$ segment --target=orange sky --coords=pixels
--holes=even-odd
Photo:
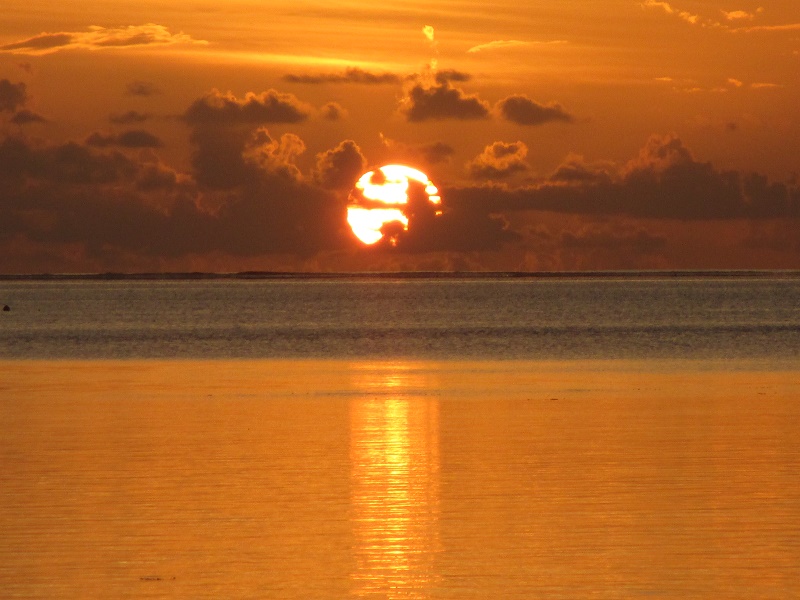
[[[528,270],[666,268],[800,268],[800,117],[800,6],[795,2],[614,0],[570,2],[435,0],[383,3],[329,0],[186,2],[6,0],[0,44],[0,272],[289,269],[294,270],[473,269]],[[363,171],[398,161],[423,170],[441,190],[444,212],[436,222],[409,232],[396,246],[362,247],[346,224],[347,193]]]

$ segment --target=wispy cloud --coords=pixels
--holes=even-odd
[[[733,31],[752,32],[769,32],[792,31],[800,31],[800,23],[790,23],[786,24],[761,25],[740,28]]]
[[[0,46],[0,52],[19,54],[40,55],[71,49],[81,49],[98,50],[103,49],[197,44],[206,45],[207,41],[194,39],[189,35],[182,32],[172,34],[166,26],[151,23],[141,25],[135,25],[113,28],[94,26],[89,27],[88,31],[76,32],[45,32],[27,39]]]
[[[694,25],[700,23],[700,16],[689,12],[674,8],[672,5],[667,2],[656,0],[646,0],[641,4],[645,8],[652,8],[661,9],[668,14],[676,16],[689,23]]]
[[[764,11],[763,7],[759,7],[756,11],[750,12],[742,10],[727,11],[721,10],[722,13],[728,21],[732,21],[753,20],[756,16]]]
[[[764,12],[764,8],[760,7],[754,11],[736,10],[730,11],[720,10],[724,18],[721,22],[719,19],[705,17],[678,8],[668,2],[660,0],[643,0],[640,5],[646,9],[660,9],[665,13],[679,18],[690,24],[702,27],[719,29],[733,33],[767,32],[800,31],[800,23],[769,24],[761,25],[744,25],[745,22],[752,21]]]
[[[344,83],[373,85],[386,84],[395,84],[400,83],[404,80],[400,75],[389,72],[374,73],[357,67],[349,67],[342,73],[302,74],[288,74],[283,77],[284,80],[291,83],[312,84],[340,84]]]
[[[520,48],[538,45],[556,45],[569,43],[565,40],[538,41],[504,40],[496,40],[490,42],[474,46],[467,50],[468,53],[475,53],[487,51]]]

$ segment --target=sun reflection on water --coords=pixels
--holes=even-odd
[[[351,401],[351,501],[353,514],[355,569],[352,575],[354,593],[360,597],[405,598],[428,598],[430,589],[436,585],[435,558],[440,551],[439,528],[439,407],[437,398],[422,396],[418,390],[432,389],[426,375],[401,364],[375,364],[360,368],[353,373],[354,383],[365,393]]]

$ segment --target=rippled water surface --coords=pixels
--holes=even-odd
[[[0,587],[4,598],[611,598],[791,598],[800,595],[800,387],[797,372],[728,369],[690,362],[579,361],[575,362],[285,361],[0,362],[0,455],[4,484],[0,497]]]
[[[12,311],[0,314],[0,358],[327,358],[524,359],[627,358],[800,358],[800,278],[636,278],[634,279],[425,279],[214,281],[50,281],[0,282],[0,301],[12,306]]]
[[[668,598],[800,598],[800,280],[789,278],[674,280],[456,280],[0,282],[0,302],[12,307],[0,317],[0,598],[55,599],[111,598],[190,599],[483,599]]]

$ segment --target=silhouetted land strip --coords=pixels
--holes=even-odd
[[[74,280],[99,281],[170,281],[193,280],[321,280],[444,279],[625,279],[718,278],[722,279],[741,278],[800,278],[800,270],[676,270],[672,271],[580,271],[558,272],[427,272],[345,272],[323,273],[300,272],[256,271],[228,273],[188,272],[160,273],[118,273],[114,272],[87,274],[52,274],[48,273],[34,274],[0,274],[0,281],[51,281]]]

